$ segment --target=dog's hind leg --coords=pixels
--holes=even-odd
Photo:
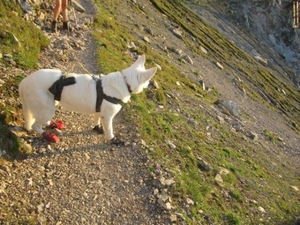
[[[43,130],[43,125],[48,123],[51,120],[55,113],[55,107],[53,103],[47,105],[45,104],[41,105],[41,109],[34,112],[33,113],[35,118],[35,122],[33,123],[32,128],[45,139],[50,142],[56,143],[60,140],[59,139],[56,135],[52,133],[48,133]],[[34,108],[37,109],[37,107]]]
[[[43,124],[39,123],[35,122],[32,127],[41,135],[42,135],[43,138],[50,142],[55,143],[59,142],[59,138],[55,135],[57,134],[52,133],[48,133],[43,130],[42,125]]]
[[[97,113],[95,114],[94,115],[94,121],[95,127],[92,129],[94,130],[100,134],[104,134],[104,131],[102,126],[101,123],[100,115]]]
[[[32,126],[32,127],[38,134],[42,135],[42,134],[44,131],[42,127],[44,125],[40,123],[41,122],[35,121]]]
[[[32,113],[28,108],[25,102],[24,104],[23,102],[22,107],[24,119],[24,128],[29,131],[32,130],[32,126],[35,120],[33,117]]]

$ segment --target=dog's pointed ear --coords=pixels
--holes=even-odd
[[[136,60],[132,66],[132,67],[136,68],[142,66],[144,66],[145,62],[145,55],[141,55],[143,56],[139,56],[137,60]]]
[[[151,68],[143,72],[142,71],[141,77],[141,81],[144,83],[150,80],[155,74],[157,70],[157,67],[152,67],[154,68]]]

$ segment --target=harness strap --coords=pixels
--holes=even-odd
[[[96,89],[97,93],[96,108],[96,112],[100,112],[100,108],[103,101],[103,99],[104,99],[114,104],[118,104],[122,101],[121,100],[114,97],[107,96],[103,91],[103,89],[101,79],[97,80],[96,81]]]
[[[54,99],[58,101],[62,100],[61,99],[62,89],[63,91],[64,86],[66,86],[71,85],[76,83],[75,77],[65,77],[63,74],[58,80],[53,83],[53,84],[48,90],[54,95]]]

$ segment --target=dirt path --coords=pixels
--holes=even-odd
[[[83,115],[72,112],[68,112],[59,108],[55,117],[64,121],[67,129],[62,134],[60,143],[52,145],[48,143],[35,134],[29,134],[19,130],[19,134],[23,139],[31,144],[34,153],[26,159],[9,163],[0,170],[0,193],[1,199],[0,224],[16,224],[23,221],[37,221],[41,224],[167,224],[168,218],[167,214],[150,199],[153,194],[152,181],[148,170],[151,166],[142,147],[140,139],[134,128],[123,123],[122,117],[126,116],[126,112],[121,111],[114,122],[114,127],[117,133],[123,136],[126,141],[126,147],[115,147],[105,141],[104,137],[92,131],[92,116]],[[95,43],[91,36],[90,30],[82,30],[71,33],[62,32],[55,34],[47,33],[51,41],[50,47],[44,52],[40,62],[40,67],[60,68],[67,71],[71,68],[78,73],[99,73],[96,66]],[[77,21],[80,28],[84,26],[82,22],[94,15],[94,8],[90,1],[80,1],[87,13],[77,14]],[[70,13],[70,20],[74,19]],[[73,47],[79,45],[80,49]]]

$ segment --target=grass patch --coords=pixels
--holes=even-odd
[[[277,135],[270,131],[266,129],[265,131],[264,129],[264,133],[272,143],[276,144],[278,142],[278,138]]]
[[[48,46],[49,45],[49,41],[43,34],[41,30],[36,27],[32,23],[21,18],[22,14],[22,11],[19,6],[15,1],[4,0],[0,2],[0,52],[4,54],[10,54],[12,58],[16,63],[18,67],[25,69],[32,68],[37,68],[37,64],[40,54],[40,50]]]

